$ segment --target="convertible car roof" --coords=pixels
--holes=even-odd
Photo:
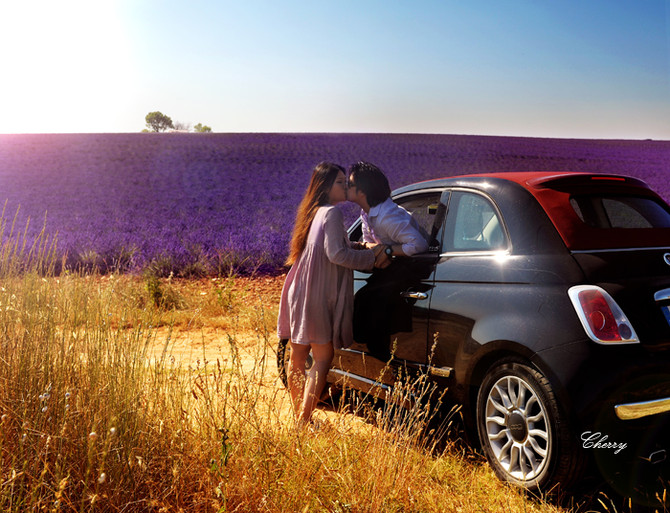
[[[652,198],[669,209],[665,201],[640,179],[620,175],[574,172],[503,172],[461,175],[423,182],[422,186],[467,186],[468,182],[473,184],[488,180],[504,180],[516,183],[527,190],[541,205],[553,223],[568,248],[572,250],[595,250],[602,249],[670,246],[670,228],[627,229],[621,228],[601,228],[590,226],[581,220],[569,201],[573,195],[625,195]]]

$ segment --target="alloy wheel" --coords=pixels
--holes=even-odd
[[[520,481],[527,481],[537,478],[548,463],[552,441],[546,409],[537,393],[528,382],[518,376],[508,375],[497,380],[488,393],[485,409],[485,420],[486,432],[492,453],[503,470],[513,478]]]

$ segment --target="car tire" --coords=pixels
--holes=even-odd
[[[290,341],[287,339],[279,339],[278,343],[277,352],[277,367],[280,378],[285,388],[288,388],[288,364],[290,356],[290,347],[288,343]]]
[[[288,390],[288,367],[290,359],[291,349],[288,339],[279,339],[277,351],[277,364],[279,376],[285,388]],[[328,383],[322,393],[320,400],[322,402],[330,402],[332,405],[339,404],[339,390]],[[307,358],[304,371],[309,372],[313,364],[312,353],[310,352]]]
[[[583,453],[575,444],[567,422],[559,407],[550,383],[538,370],[517,360],[509,360],[492,367],[486,375],[479,390],[476,409],[477,430],[482,448],[493,470],[500,479],[535,493],[550,493],[559,488],[565,491],[580,477],[584,466]]]

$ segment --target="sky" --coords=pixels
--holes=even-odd
[[[86,133],[141,132],[147,113],[158,110],[184,126],[202,123],[216,132],[362,132],[463,134],[544,137],[670,140],[670,0],[282,0],[0,0],[0,133]]]

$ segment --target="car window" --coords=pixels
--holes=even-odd
[[[419,193],[394,199],[394,201],[408,211],[417,223],[422,233],[427,240],[430,238],[438,211],[438,207],[440,202],[441,192],[428,192],[426,193]],[[360,220],[357,220],[349,230],[348,234],[349,240],[356,241],[362,240],[362,232]]]
[[[400,198],[395,202],[407,210],[412,216],[426,236],[430,234],[432,230],[441,196],[441,192],[434,192],[430,193],[420,194]]]
[[[450,203],[445,232],[445,251],[488,251],[504,249],[507,245],[505,235],[500,218],[494,206],[489,199],[479,194],[467,192],[454,192]]]
[[[630,229],[645,228],[665,228],[670,227],[670,215],[665,208],[651,198],[631,196],[610,196],[583,195],[571,197],[570,202],[573,208],[582,221],[593,228],[626,228]]]

